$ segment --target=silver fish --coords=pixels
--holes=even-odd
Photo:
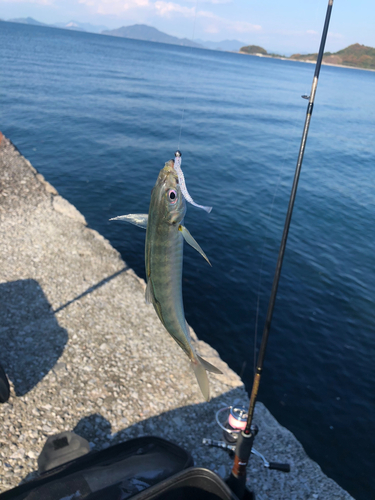
[[[221,374],[221,371],[200,357],[196,352],[192,344],[188,326],[185,319],[182,294],[183,239],[194,248],[210,263],[204,252],[188,231],[183,225],[183,221],[186,211],[186,202],[182,194],[173,160],[169,160],[160,172],[156,183],[152,191],[149,214],[132,214],[116,217],[109,220],[120,220],[129,222],[146,229],[145,259],[147,283],[146,294],[146,302],[153,304],[158,317],[168,332],[183,350],[190,360],[199,385],[205,400],[209,400],[209,384],[206,370],[216,373]]]

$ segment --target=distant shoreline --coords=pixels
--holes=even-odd
[[[258,54],[250,54],[243,51],[238,51],[239,54],[242,54],[248,56],[253,56],[261,58],[265,58],[276,59],[293,62],[299,62],[303,63],[316,64],[316,61],[307,60],[299,59],[293,59],[286,57],[278,56],[280,57],[270,55]],[[356,67],[357,66],[352,66],[337,64],[329,63],[322,61],[322,65],[352,69],[366,71],[375,72],[375,69]]]
[[[9,19],[11,20],[0,19],[1,22],[31,26],[44,27],[55,29],[59,29],[83,33],[121,38],[132,40],[143,41],[154,43],[158,43],[183,47],[193,47],[199,49],[222,52],[226,52],[281,60],[314,64],[317,62],[313,60],[303,59],[293,59],[289,57],[280,56],[268,54],[262,47],[254,46],[254,48],[265,51],[263,53],[251,53],[241,50],[229,50],[213,48],[198,44],[191,45],[185,42],[195,43],[187,39],[180,39],[161,32],[155,28],[144,25],[134,25],[127,28],[145,28],[171,40],[159,40],[119,35],[114,33],[126,28],[125,26],[116,30],[103,31],[99,32],[89,31],[78,27],[73,29],[67,26],[61,26],[45,24],[30,18],[25,18],[24,20],[18,19]],[[330,66],[374,72],[375,69],[369,68],[365,68],[340,64],[336,64],[331,62],[325,62],[323,59],[322,65]],[[172,39],[180,40],[183,43],[175,43]]]

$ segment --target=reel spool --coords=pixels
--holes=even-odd
[[[238,437],[239,433],[245,429],[248,415],[247,410],[244,405],[234,405],[232,406],[224,407],[216,412],[216,421],[219,426],[223,431],[223,435],[224,439],[227,444],[233,444],[237,442]],[[226,420],[224,423],[221,420],[222,414],[227,411]]]
[[[221,448],[234,453],[239,435],[246,427],[248,413],[246,407],[242,405],[235,405],[231,406],[225,407],[217,411],[215,416],[217,424],[223,431],[224,442],[204,438],[202,443],[209,446],[213,446]],[[290,465],[287,463],[268,462],[262,454],[253,448],[250,452],[261,459],[265,468],[276,470],[283,472],[290,472]],[[258,428],[254,423],[251,427],[252,433],[257,434]],[[226,420],[224,423],[221,419],[225,411],[226,413]]]
[[[239,434],[246,428],[248,413],[246,407],[241,405],[234,405],[222,408],[216,412],[215,418],[217,423],[222,430],[224,441],[219,441],[205,438],[201,441],[206,445],[221,448],[233,454],[236,450],[236,446]],[[250,452],[260,458],[263,462],[264,467],[283,472],[290,472],[290,465],[287,463],[268,462],[262,454],[253,448],[252,448]],[[251,431],[255,436],[259,430],[255,423],[251,427]],[[222,420],[224,412],[226,412],[226,419],[224,423]]]

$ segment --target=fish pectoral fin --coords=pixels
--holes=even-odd
[[[202,358],[198,355],[197,356],[197,357],[200,362],[207,371],[218,374],[222,374],[223,372],[207,361]]]
[[[203,251],[200,246],[192,236],[185,226],[179,225],[179,230],[182,234],[186,242],[199,252],[204,258],[208,263],[211,267],[211,264],[207,257]]]
[[[110,220],[116,220],[125,221],[133,224],[144,229],[147,229],[148,215],[149,214],[129,214],[127,215],[119,216],[109,219]]]

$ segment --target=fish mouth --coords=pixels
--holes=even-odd
[[[160,171],[158,180],[160,185],[163,185],[168,187],[169,188],[174,188],[178,185],[179,181],[178,180],[178,176],[175,170],[174,169],[174,161],[172,160],[168,160],[170,161],[166,162],[164,168]]]

